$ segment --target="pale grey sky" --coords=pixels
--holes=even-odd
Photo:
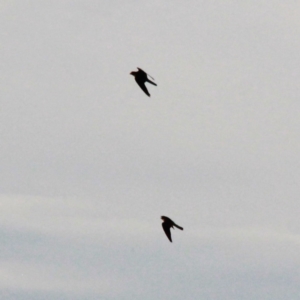
[[[177,1],[89,0],[39,1],[1,0],[0,5],[0,83],[1,102],[0,195],[0,298],[11,300],[138,300],[167,299],[178,300],[300,300],[300,186],[300,137],[299,99],[300,3],[296,1]],[[158,86],[149,86],[151,99],[143,93],[128,73],[141,67],[155,78]],[[172,232],[174,244],[169,243],[161,228],[160,215],[167,215],[184,228],[183,232],[177,230]]]

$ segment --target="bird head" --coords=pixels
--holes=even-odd
[[[133,71],[129,74],[135,76],[136,72]]]
[[[164,220],[167,218],[165,216],[161,216],[161,219]]]

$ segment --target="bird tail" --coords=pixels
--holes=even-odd
[[[146,72],[147,76],[149,76],[152,80],[156,80],[154,78],[147,73]]]
[[[147,78],[147,82],[148,82],[156,86],[157,86],[157,84],[148,79]]]
[[[179,225],[174,224],[174,226],[181,230],[183,230],[183,227],[177,226]]]

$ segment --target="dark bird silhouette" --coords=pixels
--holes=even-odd
[[[161,218],[163,221],[162,226],[164,231],[166,235],[170,241],[171,243],[172,241],[170,228],[172,228],[170,227],[174,228],[173,226],[177,227],[178,229],[183,230],[183,228],[174,223],[171,219],[165,216],[161,216]]]
[[[141,69],[137,67],[138,71],[133,71],[129,74],[132,75],[135,77],[135,80],[140,87],[145,93],[147,95],[150,97],[150,94],[147,89],[145,85],[145,82],[148,82],[156,86],[157,86],[157,84],[148,79],[148,74]]]

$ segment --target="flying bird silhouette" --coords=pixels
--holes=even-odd
[[[150,94],[147,89],[145,85],[145,82],[148,82],[156,86],[157,86],[157,84],[148,79],[148,74],[141,69],[137,67],[138,71],[133,71],[129,74],[132,75],[135,77],[135,80],[140,87],[145,93],[147,95],[150,97]],[[155,79],[151,77],[152,76],[149,76],[153,79]]]
[[[172,228],[170,227],[174,228],[173,226],[177,227],[178,229],[183,230],[183,228],[174,223],[171,219],[165,216],[161,216],[161,218],[163,221],[162,226],[164,231],[166,235],[170,241],[171,243],[172,241],[170,228]]]

